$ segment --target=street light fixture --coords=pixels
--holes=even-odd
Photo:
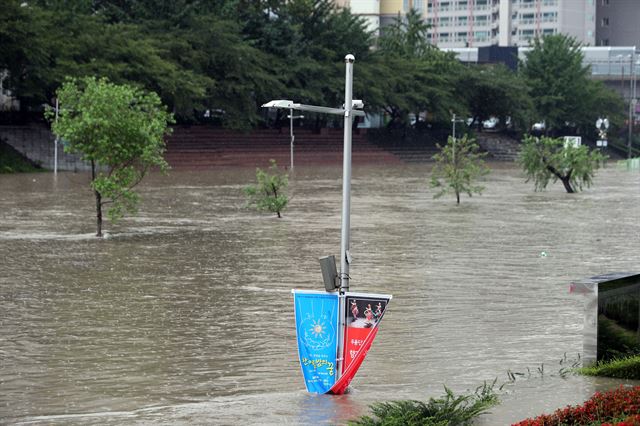
[[[353,64],[356,58],[349,53],[345,58],[345,100],[343,108],[332,108],[320,106],[300,104],[290,100],[273,100],[266,103],[261,107],[289,109],[292,114],[293,110],[340,115],[344,116],[343,180],[342,220],[341,235],[341,266],[339,276],[339,290],[341,295],[349,290],[349,265],[351,261],[351,255],[349,251],[350,229],[350,207],[351,173],[352,135],[353,116],[362,116],[366,115],[361,109],[365,106],[361,100],[353,100]],[[338,353],[342,353],[344,336],[338,335]],[[340,313],[345,312],[344,298],[340,298]],[[343,360],[338,360],[337,371],[341,371]]]
[[[293,114],[293,109],[290,109],[290,114],[286,117],[290,119],[290,168],[293,172],[294,166],[294,157],[293,150],[295,137],[293,131],[293,120],[296,119],[300,119],[304,118],[304,115],[297,115],[297,116]]]
[[[363,100],[352,100],[353,68],[355,58],[352,54],[345,57],[346,66],[345,99],[344,108],[334,108],[297,103],[291,100],[273,100],[261,105],[266,108],[276,108],[293,110],[306,111],[344,116],[343,182],[342,224],[341,237],[341,255],[340,288],[341,294],[349,289],[349,265],[351,258],[349,251],[350,227],[350,197],[352,132],[353,116],[365,117],[365,113],[360,109],[364,107]]]

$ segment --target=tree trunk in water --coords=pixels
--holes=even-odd
[[[97,228],[96,237],[103,237],[102,230],[102,225],[101,194],[97,190],[93,190],[96,198],[96,210],[97,224]],[[92,171],[92,182],[95,181],[96,175],[96,166],[94,160],[91,161]]]
[[[568,176],[566,177],[560,177],[561,180],[564,186],[567,193],[573,193],[575,192],[572,187],[570,183],[570,177]]]
[[[456,192],[456,196],[457,204],[460,204],[460,194],[457,190]]]

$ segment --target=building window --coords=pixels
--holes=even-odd
[[[600,43],[601,46],[609,46],[609,39],[602,39]]]
[[[521,16],[520,23],[523,24],[534,24],[535,14],[531,13],[526,13],[528,14],[522,14]]]
[[[609,18],[607,17],[603,17],[601,20],[601,26],[604,27],[608,27],[609,25]]]
[[[552,28],[548,28],[543,30],[543,35],[550,35],[555,34],[556,30]]]
[[[601,5],[604,6],[608,6],[609,4],[609,0],[601,0]]]
[[[535,34],[534,30],[533,29],[529,29],[527,30],[520,30],[519,33],[520,38],[527,40],[534,38]]]

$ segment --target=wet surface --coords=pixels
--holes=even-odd
[[[391,399],[422,399],[443,394],[443,384],[460,393],[498,377],[498,385],[507,382],[507,370],[524,373],[500,392],[503,403],[479,423],[490,425],[504,424],[588,398],[596,390],[616,386],[622,382],[573,376],[559,377],[560,358],[575,358],[582,348],[582,299],[567,292],[570,280],[610,272],[640,270],[640,174],[609,167],[598,172],[594,187],[575,195],[566,194],[559,183],[537,194],[515,166],[495,164],[483,195],[464,199],[458,207],[453,197],[434,200],[428,188],[428,166],[355,167],[352,206],[352,290],[394,294],[374,346],[352,384],[352,393],[338,397],[307,395],[297,362],[291,288],[322,289],[318,257],[340,252],[341,168],[299,168],[293,180],[291,205],[281,220],[245,209],[241,187],[254,181],[254,169],[221,169],[210,172],[173,172],[169,177],[151,176],[141,187],[140,215],[107,226],[108,239],[94,239],[94,206],[87,175],[64,173],[54,180],[52,174],[0,175],[0,423],[57,424],[337,424],[365,413],[370,402]]]

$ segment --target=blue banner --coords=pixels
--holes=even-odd
[[[324,394],[329,391],[335,382],[337,373],[336,364],[338,333],[339,300],[337,294],[333,293],[305,292],[294,289],[294,302],[299,359],[308,392]]]

